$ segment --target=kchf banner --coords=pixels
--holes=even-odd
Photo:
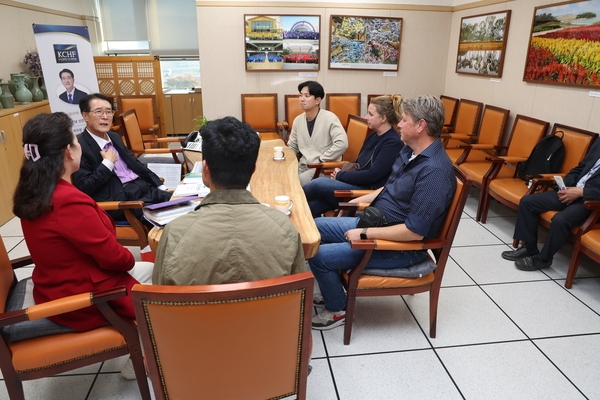
[[[69,115],[74,122],[73,131],[77,134],[81,133],[86,126],[79,110],[79,102],[86,94],[99,92],[88,28],[84,26],[70,26],[33,24],[34,32],[51,110],[54,112],[61,111]]]

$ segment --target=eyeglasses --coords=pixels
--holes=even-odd
[[[100,117],[104,115],[110,116],[114,116],[115,112],[116,111],[111,110],[107,110],[95,109],[97,110],[92,110],[88,112],[98,117]]]

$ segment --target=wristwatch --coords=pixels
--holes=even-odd
[[[364,240],[368,239],[367,234],[367,229],[369,228],[364,228],[360,234],[360,239]]]

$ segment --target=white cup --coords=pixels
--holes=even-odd
[[[274,150],[274,158],[276,159],[280,159],[284,157],[283,147],[279,146],[273,148]]]
[[[285,195],[280,195],[275,197],[275,208],[280,211],[286,214],[289,212],[292,207],[293,203],[290,199],[290,197]]]

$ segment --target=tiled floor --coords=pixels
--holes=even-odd
[[[563,288],[572,246],[567,244],[555,258],[552,267],[544,271],[522,272],[500,257],[500,252],[509,249],[516,213],[497,203],[493,204],[486,225],[474,221],[478,191],[473,191],[465,209],[444,278],[439,302],[437,339],[428,337],[428,294],[422,294],[400,298],[365,298],[357,300],[357,309],[351,344],[345,347],[342,342],[343,328],[322,332],[314,331],[313,371],[308,380],[308,398],[317,400],[392,399],[600,399],[600,266],[583,256],[577,279],[571,291]],[[116,360],[59,376],[24,383],[26,399],[140,399],[135,381],[122,380],[118,372],[123,360]],[[13,258],[27,253],[18,221],[13,220],[0,228],[0,232]],[[0,399],[8,398],[4,386],[0,385]],[[544,240],[546,232],[540,227],[540,241]]]

